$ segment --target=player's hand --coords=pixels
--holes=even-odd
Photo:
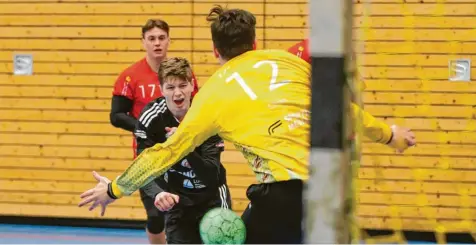
[[[164,212],[169,210],[179,202],[179,196],[171,193],[166,192],[162,192],[157,195],[156,196],[154,204],[160,211]]]
[[[415,134],[409,129],[400,127],[396,125],[392,125],[391,128],[393,133],[393,137],[389,145],[395,149],[396,149],[398,153],[402,153],[408,148],[415,145],[416,143]]]
[[[89,211],[94,210],[97,206],[101,205],[101,216],[104,216],[106,208],[106,206],[114,201],[114,199],[110,198],[108,194],[107,195],[108,185],[111,181],[107,178],[100,175],[97,172],[93,171],[93,176],[99,183],[93,188],[81,194],[80,197],[83,200],[77,206],[81,207],[92,202],[93,204],[90,206]]]
[[[166,136],[167,138],[174,134],[177,129],[177,127],[165,127],[166,133],[167,131]]]

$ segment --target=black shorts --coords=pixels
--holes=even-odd
[[[166,222],[165,228],[167,243],[170,244],[201,244],[203,243],[200,237],[199,228],[200,221],[206,213],[208,211],[213,208],[218,207],[232,209],[231,204],[231,198],[227,185],[223,185],[219,188],[219,192],[216,199],[204,204],[185,207],[181,206],[176,206],[165,214]]]
[[[242,218],[245,223],[247,231],[246,244],[299,244],[303,242],[302,222],[303,214],[303,200],[302,196],[303,188],[303,182],[300,180],[292,180],[266,184],[253,184],[247,190],[247,196],[250,201],[250,203],[243,213]]]
[[[164,213],[159,210],[154,204],[155,200],[155,199],[149,196],[141,189],[140,188],[140,192],[141,200],[146,211],[147,217],[147,221],[146,226],[148,231],[153,234],[158,234],[162,232],[163,232],[165,223],[165,217]]]

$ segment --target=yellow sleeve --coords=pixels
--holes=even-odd
[[[164,173],[177,162],[188,154],[210,137],[218,133],[219,128],[216,122],[219,111],[218,104],[223,105],[222,103],[213,104],[213,98],[205,98],[210,97],[200,91],[195,97],[191,107],[175,133],[162,144],[157,144],[143,151],[122,174],[112,181],[112,193],[119,198],[125,195],[129,195]]]
[[[375,142],[385,144],[389,142],[392,136],[392,131],[390,127],[384,122],[379,120],[374,117],[369,113],[365,111],[358,106],[352,102],[352,110],[353,120],[358,123],[362,123],[362,127],[365,135],[366,136]]]

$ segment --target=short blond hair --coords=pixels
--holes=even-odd
[[[173,78],[177,78],[185,81],[192,82],[192,70],[190,64],[187,59],[178,57],[167,59],[161,62],[158,71],[158,77],[162,87],[164,83],[167,79]]]

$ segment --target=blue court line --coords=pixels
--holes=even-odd
[[[123,236],[132,237],[143,237],[145,233],[145,230],[126,229],[104,228],[82,227],[56,226],[25,225],[7,224],[0,224],[0,233],[11,232],[37,233],[46,234],[65,234],[88,235],[102,235],[114,236],[118,235],[122,237]]]
[[[19,225],[4,224],[0,224],[0,243],[4,244],[8,243],[25,244],[106,244],[116,244],[120,243],[125,244],[148,244],[147,238],[144,230],[123,229],[103,228],[76,227],[60,226]]]
[[[130,229],[104,228],[80,227],[58,226],[24,225],[8,224],[0,224],[0,244],[149,244],[144,230]],[[408,244],[437,244],[430,242],[426,242],[408,241]]]

